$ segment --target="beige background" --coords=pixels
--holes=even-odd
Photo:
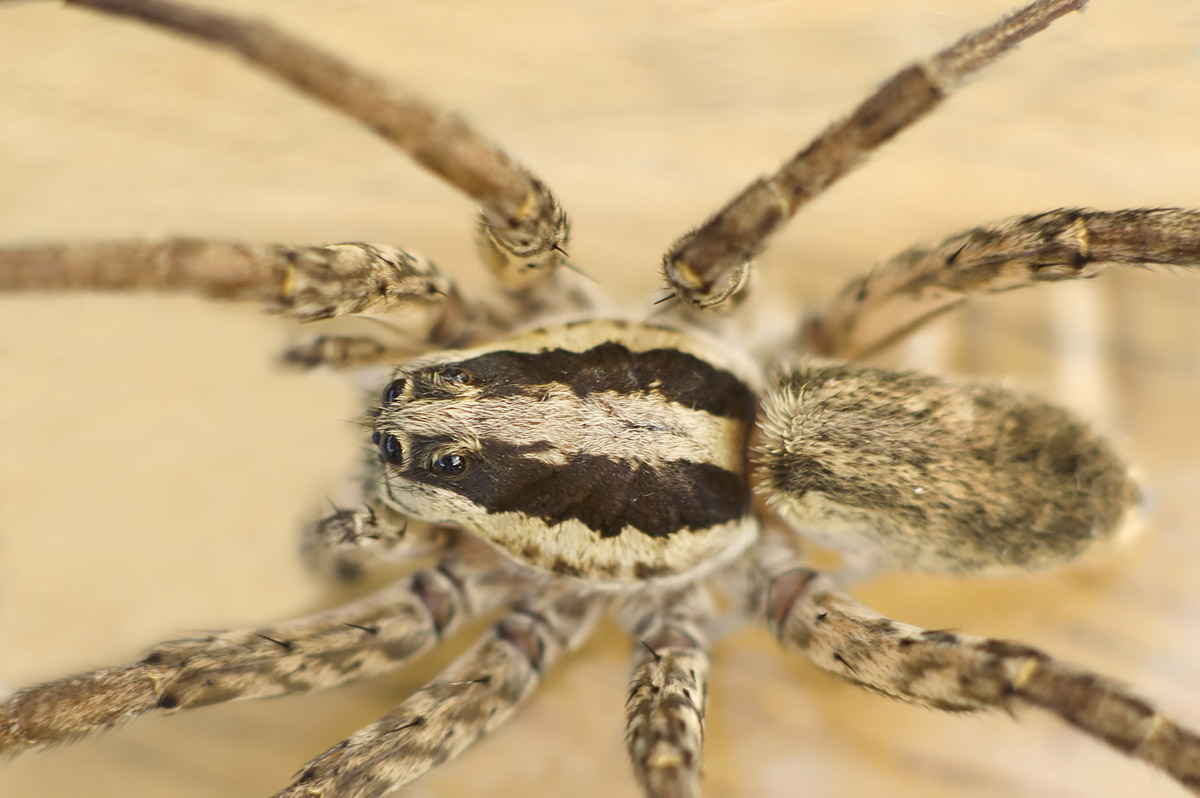
[[[0,681],[12,687],[131,657],[153,641],[195,629],[267,622],[330,604],[342,597],[305,577],[294,556],[295,529],[354,468],[356,389],[337,377],[281,373],[271,360],[295,331],[251,311],[186,299],[74,297],[0,300]],[[897,67],[997,15],[1005,3],[957,0],[542,2],[391,3],[373,0],[242,3],[463,111],[542,174],[574,215],[576,260],[636,308],[659,294],[655,267],[662,248],[752,176],[773,166]],[[177,233],[287,241],[375,240],[412,246],[474,284],[470,205],[351,124],[212,53],[120,21],[28,2],[0,7],[0,240]],[[1142,539],[1129,549],[1049,577],[986,583],[894,577],[858,591],[879,609],[911,622],[1023,639],[1116,676],[1200,728],[1200,588],[1193,577],[1200,563],[1200,280],[1191,275],[1109,275],[1092,284],[1015,294],[953,318],[906,353],[936,370],[999,375],[1075,406],[1112,432],[1141,473],[1154,502]],[[944,108],[802,214],[766,256],[766,284],[796,304],[815,301],[878,257],[992,218],[1058,206],[1200,205],[1200,7],[1193,0],[1108,1],[1066,20],[978,79]],[[1184,794],[1169,781],[1042,716],[953,718],[889,703],[823,676],[755,630],[718,649],[710,699],[707,795],[1123,796]],[[428,666],[330,693],[153,718],[67,748],[0,763],[2,796],[249,796],[270,794],[306,759],[377,716],[433,672]],[[409,795],[632,795],[619,737],[628,646],[610,632],[556,673],[527,711],[490,741],[409,791]]]

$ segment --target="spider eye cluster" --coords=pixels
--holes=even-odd
[[[464,386],[471,385],[474,381],[474,375],[470,372],[464,369],[457,367],[450,367],[442,372],[441,376],[447,382],[456,385]]]
[[[450,477],[459,476],[467,470],[468,460],[466,456],[456,452],[450,452],[441,455],[434,459],[428,466],[428,470],[438,475]],[[372,436],[373,443],[377,446],[382,459],[395,465],[404,465],[404,452],[403,447],[398,438],[392,434],[375,431]]]
[[[432,464],[432,468],[435,472],[445,476],[458,476],[465,472],[467,465],[467,460],[463,455],[456,453],[447,453],[437,458]]]
[[[399,376],[386,385],[381,394],[382,406],[376,416],[394,404],[431,398],[452,398],[459,395],[457,388],[474,385],[476,376],[470,370],[454,365],[433,367]],[[442,477],[455,477],[465,473],[469,463],[468,455],[460,452],[429,452],[430,447],[420,440],[405,444],[394,434],[378,429],[372,433],[372,441],[377,448],[381,459],[394,465],[419,464],[423,471]],[[410,445],[414,451],[405,451]]]
[[[382,400],[385,405],[390,404],[402,396],[407,385],[407,378],[401,377],[394,380],[385,387],[382,396]]]
[[[397,438],[393,435],[377,431],[373,433],[372,440],[378,447],[380,455],[384,460],[397,465],[403,465],[403,447]]]

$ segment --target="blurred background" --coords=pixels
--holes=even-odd
[[[324,608],[351,595],[310,579],[295,556],[298,525],[319,514],[360,457],[358,387],[337,375],[286,373],[274,361],[298,330],[246,307],[217,306],[184,297],[3,297],[0,301],[0,680],[8,689],[133,657],[153,642],[203,629],[262,624]],[[895,70],[1003,13],[1006,4],[976,0],[855,0],[843,3],[689,0],[399,4],[362,0],[209,2],[262,15],[464,113],[552,186],[574,219],[573,259],[639,314],[661,293],[656,267],[664,247],[755,176],[771,169]],[[422,251],[476,292],[488,290],[473,256],[471,204],[357,127],[219,54],[136,25],[45,2],[0,5],[0,241],[181,234],[281,242],[379,241]],[[1200,584],[1200,423],[1200,275],[1141,272],[1011,294],[955,314],[883,360],[955,375],[989,375],[1072,406],[1112,436],[1145,485],[1149,504],[1139,540],[1048,576],[979,581],[897,575],[862,586],[857,595],[883,612],[912,623],[1023,640],[1127,682],[1194,728],[1200,727]],[[781,318],[828,295],[880,257],[990,220],[1055,207],[1200,206],[1200,6],[1190,0],[1102,2],[1067,18],[976,78],[941,109],[801,213],[763,258],[759,288],[779,297]],[[1184,795],[1171,781],[1034,712],[962,719],[890,703],[821,674],[758,630],[746,630],[715,650],[708,719],[706,795],[1080,796]],[[395,675],[320,694],[152,718],[71,746],[0,763],[0,794],[7,796],[255,796],[278,790],[303,762],[387,710],[436,672],[437,658]],[[491,739],[405,793],[412,795],[634,795],[620,739],[629,645],[610,629],[557,671],[521,715]]]

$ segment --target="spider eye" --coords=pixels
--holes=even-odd
[[[456,476],[462,473],[466,470],[467,464],[466,458],[459,454],[452,453],[441,456],[434,461],[433,470],[445,476]]]
[[[464,369],[458,368],[448,368],[443,373],[443,378],[448,382],[464,386],[472,384],[474,378],[470,372]]]
[[[407,379],[402,377],[391,382],[384,390],[382,399],[385,405],[393,402],[402,395],[407,383]]]
[[[380,455],[389,462],[399,465],[403,465],[403,450],[399,441],[394,435],[388,434],[384,434],[377,439]]]

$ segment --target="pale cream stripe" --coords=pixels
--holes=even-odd
[[[554,465],[564,465],[574,455],[588,455],[657,466],[680,460],[711,463],[734,473],[743,473],[743,441],[748,432],[740,421],[721,417],[668,400],[659,393],[633,394],[609,391],[591,393],[581,398],[563,384],[553,383],[542,388],[528,386],[533,393],[480,399],[469,389],[459,400],[415,401],[390,412],[388,420],[412,439],[449,436],[467,449],[478,450],[482,441],[495,440],[514,445],[551,444],[549,448],[525,456]]]

